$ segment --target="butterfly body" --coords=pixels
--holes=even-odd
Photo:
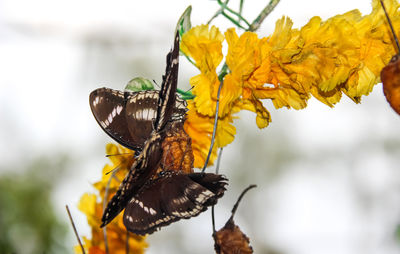
[[[193,169],[194,157],[191,145],[191,139],[188,134],[184,131],[183,122],[174,121],[166,132],[166,136],[163,141],[162,144],[163,153],[161,163],[158,172],[159,173],[163,171],[180,171],[186,173],[193,173]]]

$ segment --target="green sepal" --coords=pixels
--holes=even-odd
[[[177,92],[183,100],[190,100],[195,98],[195,94],[194,96],[191,91],[184,91],[178,88],[177,91]]]
[[[190,30],[192,26],[191,25],[190,14],[191,16],[192,7],[190,6],[188,6],[183,13],[177,22],[176,31],[179,31],[179,35],[181,36],[189,30]]]

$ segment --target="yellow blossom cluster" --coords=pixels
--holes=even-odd
[[[85,193],[81,198],[79,205],[79,209],[86,215],[92,234],[91,239],[84,237],[83,244],[87,254],[106,254],[106,248],[104,239],[103,228],[100,228],[102,215],[104,208],[104,198],[108,202],[117,190],[122,180],[130,168],[134,160],[133,151],[119,145],[109,144],[106,147],[106,151],[112,164],[106,164],[103,170],[102,179],[92,185],[98,190],[99,195]],[[108,249],[113,251],[110,253],[126,253],[128,245],[130,253],[143,253],[148,244],[145,241],[145,237],[136,235],[128,232],[123,223],[122,212],[112,221],[106,226]],[[81,253],[80,247],[76,246],[75,253]]]
[[[266,128],[271,120],[270,114],[261,101],[269,98],[277,109],[284,107],[298,110],[306,107],[311,95],[330,107],[339,102],[343,93],[359,104],[362,95],[368,95],[379,81],[379,75],[381,70],[395,53],[391,34],[379,1],[373,0],[371,13],[363,17],[357,9],[323,21],[318,17],[313,17],[306,25],[299,29],[293,29],[290,18],[284,17],[277,21],[274,33],[270,36],[259,39],[255,32],[245,32],[239,36],[234,29],[228,29],[223,35],[215,26],[202,25],[194,27],[182,36],[181,50],[195,61],[196,67],[200,70],[200,74],[191,78],[190,82],[193,88],[194,100],[189,102],[189,110],[185,130],[192,139],[192,146],[195,158],[195,167],[201,167],[210,146],[217,99],[217,93],[220,82],[217,70],[224,57],[222,53],[222,44],[225,39],[229,47],[225,60],[230,72],[221,78],[223,85],[220,96],[219,119],[216,138],[216,147],[223,147],[233,141],[236,130],[232,124],[235,114],[241,110],[248,110],[256,113],[256,123],[259,128]],[[396,29],[400,28],[399,3],[395,0],[387,0],[385,3],[389,14]]]

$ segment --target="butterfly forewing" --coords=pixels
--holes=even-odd
[[[142,152],[137,158],[131,169],[119,187],[116,193],[107,205],[102,218],[102,226],[106,225],[122,211],[125,207],[127,203],[132,197],[136,193],[141,189],[144,185],[155,173],[160,163],[162,154],[160,139],[160,135],[154,135],[146,143]]]
[[[157,131],[163,130],[168,122],[171,118],[173,111],[174,106],[176,102],[176,94],[178,74],[179,62],[179,33],[178,30],[175,36],[174,47],[172,51],[167,55],[167,61],[166,72],[164,76],[159,96],[157,112],[157,116],[156,120],[154,124],[154,129]]]
[[[117,142],[126,147],[133,150],[137,149],[140,143],[131,138],[131,134],[126,126],[126,102],[124,92],[106,88],[100,88],[95,90],[90,94],[89,99],[91,109],[94,116],[96,120],[104,131]]]
[[[225,190],[226,180],[222,175],[196,173],[186,174],[173,171],[165,171],[155,180],[147,183],[145,187],[136,194],[132,198],[127,205],[124,214],[124,223],[128,231],[141,235],[153,233],[159,228],[170,224],[181,219],[187,219],[196,216],[217,202],[218,198],[222,197]]]

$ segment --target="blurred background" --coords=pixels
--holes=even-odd
[[[216,1],[135,1],[131,0],[101,1],[0,0],[0,157],[0,253],[71,253],[76,241],[65,210],[65,204],[69,205],[80,236],[90,236],[90,230],[85,217],[76,207],[82,193],[95,191],[90,184],[100,179],[102,167],[109,161],[105,157],[105,144],[112,141],[98,126],[89,109],[88,96],[91,91],[103,86],[121,90],[132,77],[141,76],[160,82],[165,68],[165,57],[172,45],[174,29],[179,16],[190,3],[193,7],[191,24],[196,25],[206,22],[218,8]],[[235,217],[236,222],[249,237],[256,253],[320,254],[400,253],[400,241],[398,227],[400,220],[400,117],[393,112],[383,96],[381,84],[357,106],[345,96],[333,110],[312,98],[307,108],[300,111],[281,109],[276,111],[270,102],[264,103],[271,112],[273,121],[267,129],[260,130],[256,127],[254,114],[243,112],[235,123],[238,133],[234,142],[224,150],[220,170],[230,178],[229,189],[216,208],[217,229],[223,226],[230,215],[230,211],[240,192],[251,183],[259,186],[246,195]],[[195,218],[175,223],[148,237],[148,253],[213,253],[210,211]],[[257,32],[261,38],[273,33],[276,20],[283,15],[291,17],[296,28],[302,27],[312,16],[318,15],[324,19],[357,8],[365,15],[371,11],[370,1],[354,1],[282,0]],[[181,57],[179,88],[189,89],[188,79],[199,72]],[[252,21],[268,1],[247,0],[244,9],[244,16]],[[231,25],[221,17],[213,22],[223,31]]]

